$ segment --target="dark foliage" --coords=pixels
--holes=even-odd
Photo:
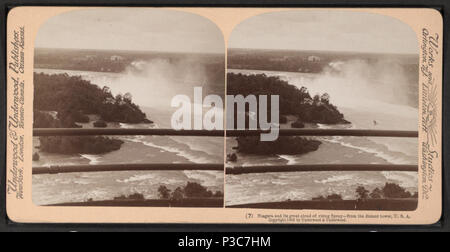
[[[40,160],[40,156],[39,153],[35,152],[37,153],[34,153],[32,157],[32,161],[39,161]]]
[[[312,98],[306,88],[299,89],[278,77],[269,77],[264,74],[248,75],[229,73],[227,81],[227,95],[237,95],[241,94],[245,97],[249,95],[254,95],[258,97],[260,95],[279,95],[280,102],[279,106],[280,110],[280,116],[287,115],[298,115],[302,122],[332,124],[350,123],[344,119],[344,115],[338,111],[337,107],[333,105],[329,102],[329,95],[325,94]],[[269,107],[267,111],[270,111],[270,102],[268,102]]]
[[[159,196],[162,199],[169,199],[171,194],[170,193],[171,191],[167,187],[162,185],[163,186],[160,186],[158,190]]]
[[[214,193],[203,186],[197,183],[193,182],[188,182],[186,186],[182,188],[178,186],[173,192],[165,186],[161,185],[158,190],[159,196],[161,199],[165,199],[178,200],[186,198],[218,198],[223,197],[223,192],[217,191]]]
[[[414,198],[418,198],[418,196],[417,192],[413,194],[412,194],[405,189],[400,186],[400,185],[393,183],[386,183],[384,187],[380,189],[381,188],[375,188],[369,195],[369,191],[365,189],[365,188],[361,186],[356,189],[356,193],[358,197],[358,199],[362,199],[362,200],[371,198],[372,199],[401,199]]]
[[[356,192],[358,196],[358,198],[364,200],[368,198],[369,196],[369,191],[364,188],[363,186],[359,186],[356,190]]]
[[[53,75],[49,75],[41,73],[34,73],[35,94],[34,101],[34,109],[42,111],[58,111],[58,118],[63,122],[67,121],[76,122],[89,122],[89,118],[85,114],[98,114],[103,120],[111,122],[134,123],[139,123],[146,122],[146,116],[137,105],[133,103],[130,94],[120,95],[114,97],[108,88],[100,88],[94,85],[78,76],[72,77],[66,74]]]
[[[236,162],[238,158],[236,154],[234,153],[230,154],[228,154],[227,157],[227,161],[232,162]]]
[[[118,197],[115,197],[114,200],[145,200],[145,199],[144,195],[143,195],[139,193],[136,193],[126,196],[123,195]]]
[[[304,123],[299,120],[296,121],[291,124],[292,129],[293,128],[303,128],[305,127]]]
[[[67,117],[62,120],[55,118],[50,114],[46,112],[42,112],[37,110],[34,111],[33,122],[33,127],[36,128],[79,128],[82,126],[77,125],[73,119]]]
[[[343,200],[342,196],[338,194],[332,194],[325,197],[323,196],[316,197],[311,199],[313,200],[324,201],[329,200],[327,201],[338,200]]]
[[[40,137],[40,151],[52,153],[69,154],[102,154],[120,149],[120,148],[124,141],[103,137],[89,137],[91,136],[77,137],[56,136],[52,137]],[[62,120],[56,119],[48,113],[36,111],[34,113],[34,128],[79,128],[80,126],[76,125],[73,121],[68,119]],[[37,152],[35,155],[39,155]]]
[[[382,188],[383,196],[386,198],[411,198],[413,195],[400,186],[394,183],[386,183],[383,189]]]
[[[93,125],[94,127],[99,128],[105,128],[107,127],[107,123],[105,121],[101,120],[94,122]]]
[[[371,199],[399,199],[418,198],[418,192],[412,194],[397,184],[393,183],[386,183],[384,187],[380,189],[381,188],[376,188],[371,192],[362,186],[358,186],[355,191],[358,200],[364,201]],[[312,198],[312,200],[322,201],[333,200],[343,200],[343,196],[336,194],[325,196],[320,196]]]
[[[301,72],[310,73],[316,73],[321,72],[328,62],[326,61],[309,61],[307,57],[315,55],[311,53],[305,53],[294,51],[278,51],[258,50],[236,49],[230,49],[228,57],[228,67],[232,69],[251,69],[275,71]]]
[[[274,141],[260,141],[259,137],[237,137],[238,145],[238,151],[243,153],[252,154],[259,154],[263,155],[272,154],[288,154],[286,155],[302,154],[317,150],[321,143],[320,141],[307,139],[302,137],[280,137]]]
[[[90,137],[86,136],[74,137],[69,137],[53,136],[51,137],[40,137],[40,150],[44,152],[66,154],[102,154],[117,150],[119,150],[124,142],[120,140],[104,137]]]
[[[284,124],[287,123],[288,120],[286,116],[282,115],[279,117],[279,122],[280,124]]]

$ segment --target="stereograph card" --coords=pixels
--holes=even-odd
[[[15,7],[8,13],[7,28],[7,214],[12,221],[23,223],[217,223],[240,224],[432,224],[440,220],[442,207],[442,126],[443,20],[438,10],[422,8],[234,8],[22,7]]]

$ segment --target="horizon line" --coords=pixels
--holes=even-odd
[[[94,51],[98,51],[125,52],[131,52],[140,53],[138,52],[145,53],[159,53],[188,54],[223,54],[219,52],[196,52],[176,51],[166,51],[146,50],[141,50],[121,49],[106,49],[86,48],[61,48],[55,47],[57,48],[47,47],[36,47],[33,49],[38,50],[46,49],[51,50],[70,50],[74,51],[79,50]]]
[[[343,53],[347,53],[368,54],[384,54],[405,55],[415,55],[419,56],[421,52],[413,53],[403,53],[397,52],[399,53],[391,52],[378,52],[358,51],[350,51],[342,50],[312,49],[294,49],[264,48],[245,48],[235,47],[231,47],[227,49],[230,50],[251,50],[272,51],[285,51],[306,52],[322,52]]]
[[[235,50],[248,50],[271,51],[283,51],[306,52],[342,53],[349,54],[363,54],[386,55],[397,55],[420,56],[420,52],[414,53],[378,52],[356,51],[335,50],[317,49],[297,49],[263,48],[249,48],[231,47],[226,51]],[[33,49],[38,50],[46,49],[51,50],[70,50],[74,51],[78,50],[95,51],[108,51],[112,52],[115,51],[119,52],[150,53],[161,53],[184,54],[201,54],[218,55],[226,53],[214,52],[196,52],[174,51],[167,51],[145,50],[141,50],[119,49],[107,49],[85,48],[62,48],[40,47],[36,47]]]

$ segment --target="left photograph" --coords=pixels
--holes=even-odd
[[[113,206],[158,207],[224,207],[224,136],[211,134],[202,129],[186,130],[176,130],[173,126],[177,113],[186,103],[173,102],[180,96],[192,104],[192,120],[194,124],[203,113],[194,113],[211,110],[198,96],[213,96],[225,99],[225,48],[223,35],[218,27],[209,20],[198,15],[174,10],[125,8],[121,9],[100,8],[67,12],[49,19],[40,29],[35,40],[34,72],[33,145],[33,181],[32,194],[34,204],[42,206]]]

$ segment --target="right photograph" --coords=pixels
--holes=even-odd
[[[225,205],[229,208],[357,210],[402,211],[412,211],[417,208],[418,194],[418,110],[419,46],[415,32],[407,25],[399,20],[383,15],[363,12],[334,10],[326,11],[301,10],[266,13],[247,19],[234,28],[228,42],[227,77],[227,99],[234,97],[234,101],[227,100],[227,120]],[[266,130],[267,120],[271,130],[277,129],[277,134],[269,140],[265,140],[258,134],[252,134],[252,130]],[[245,118],[245,130],[240,130],[239,117],[243,113]],[[237,119],[231,124],[227,123],[230,118]],[[245,112],[240,111],[239,107],[245,107]],[[243,96],[247,99],[236,99]]]

